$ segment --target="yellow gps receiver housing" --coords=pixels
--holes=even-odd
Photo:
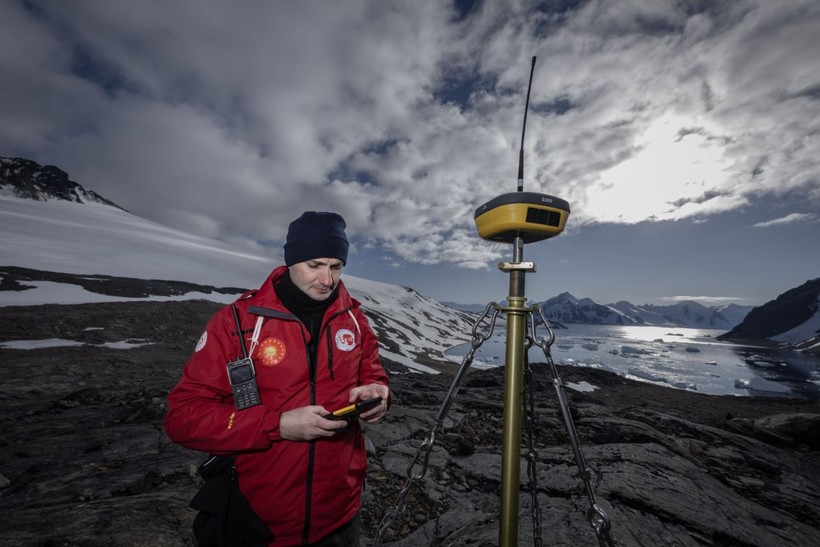
[[[557,236],[563,231],[570,212],[569,202],[549,195],[530,192],[513,192],[496,197],[476,209],[474,219],[479,234],[483,239],[496,242],[513,243],[516,238],[521,237],[524,243],[531,243]]]

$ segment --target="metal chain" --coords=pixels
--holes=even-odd
[[[426,474],[432,449],[435,443],[437,431],[441,425],[457,393],[461,383],[472,362],[477,349],[492,336],[498,315],[501,309],[497,303],[491,302],[486,307],[474,324],[472,330],[471,348],[465,356],[444,400],[429,433],[417,450],[406,471],[406,480],[397,497],[396,501],[385,513],[379,524],[372,547],[378,547],[381,543],[383,537],[393,520],[406,509],[406,498],[414,482],[422,479]],[[479,331],[479,327],[489,314],[493,310],[487,329],[483,333]],[[418,472],[413,472],[417,465],[422,466]]]
[[[601,547],[615,547],[610,535],[611,524],[604,510],[597,504],[590,480],[590,472],[585,462],[578,437],[559,375],[551,354],[551,346],[556,338],[540,304],[534,304],[529,313],[531,334],[525,337],[525,378],[527,446],[527,471],[532,497],[533,540],[535,547],[542,547],[541,509],[537,496],[537,465],[538,455],[534,445],[535,425],[536,420],[534,398],[533,371],[526,352],[534,343],[542,349],[553,377],[553,382],[581,478],[590,503],[587,518],[593,528]],[[432,449],[435,443],[437,431],[441,425],[457,393],[461,383],[472,362],[477,349],[492,336],[500,309],[497,303],[491,302],[475,322],[472,329],[471,348],[462,361],[460,368],[451,385],[428,435],[418,448],[406,471],[406,481],[399,493],[396,502],[385,513],[378,527],[372,547],[379,547],[384,535],[394,519],[406,510],[406,499],[414,482],[421,480],[426,474]],[[537,312],[549,335],[547,339],[539,339],[536,335],[536,320],[533,312]],[[479,327],[493,310],[486,332],[480,332]],[[413,472],[418,465],[422,466],[419,472]]]
[[[525,426],[527,437],[527,451],[526,455],[528,480],[531,491],[531,513],[533,529],[533,547],[542,547],[543,543],[542,536],[541,519],[542,513],[538,499],[537,466],[538,454],[534,446],[535,424],[536,420],[533,377],[533,373],[528,356],[528,351],[533,342],[531,336],[526,336],[524,352],[524,387],[526,400],[525,409]],[[534,320],[531,313],[530,320]]]
[[[597,503],[590,479],[591,474],[583,455],[578,437],[563,388],[563,383],[558,374],[557,368],[551,354],[551,346],[554,341],[555,336],[540,304],[532,305],[530,316],[536,311],[548,331],[550,337],[546,340],[541,340],[536,336],[535,327],[536,320],[533,316],[531,323],[532,333],[529,339],[542,349],[553,377],[553,382],[566,427],[569,435],[580,477],[584,483],[584,487],[590,503],[586,516],[595,533],[601,547],[615,547],[610,534],[611,523],[605,512]]]

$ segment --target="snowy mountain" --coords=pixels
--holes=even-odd
[[[73,182],[58,168],[42,167],[27,160],[0,158],[0,242],[0,305],[71,304],[106,301],[207,299],[227,304],[245,290],[258,287],[273,268],[283,263],[281,256],[274,257],[219,241],[174,230],[133,215],[118,206]],[[453,365],[441,355],[444,350],[469,339],[472,326],[470,315],[447,307],[408,288],[343,275],[343,280],[354,297],[360,300],[380,339],[383,357],[413,370],[434,372]],[[138,297],[112,296],[90,291],[94,275],[147,280],[170,280],[177,283],[156,282],[153,294]],[[37,275],[25,274],[22,281],[19,273],[9,266],[39,271]],[[58,272],[74,276],[55,276],[47,272]]]
[[[721,306],[714,308],[709,308],[716,311],[719,315],[727,320],[731,325],[735,326],[741,323],[743,320],[754,307],[750,306],[742,306],[735,304],[728,304],[730,305]]]
[[[730,329],[740,322],[752,308],[734,305],[717,308],[707,307],[693,301],[685,301],[666,306],[650,305],[638,306],[625,301],[620,301],[614,304],[600,304],[588,298],[579,299],[570,293],[566,292],[541,303],[547,319],[561,323],[577,323],[590,324],[672,326],[712,329]]]
[[[579,299],[567,291],[540,303],[548,320],[560,323],[580,323],[603,324],[630,325],[641,324],[613,307],[599,304],[588,298]]]
[[[669,306],[647,305],[639,306],[623,301],[607,305],[599,304],[588,298],[579,299],[567,292],[540,303],[547,318],[552,322],[611,325],[673,326],[707,329],[724,329],[730,331],[717,337],[720,340],[767,345],[783,346],[820,355],[820,277],[788,291],[762,307],[741,306],[733,304],[719,307],[707,307],[693,301],[683,301]]]
[[[682,301],[674,304],[665,306],[651,305],[645,305],[641,306],[637,316],[642,318],[648,323],[650,318],[659,317],[663,318],[658,325],[676,325],[697,328],[720,329],[728,329],[740,322],[745,314],[752,310],[752,306],[739,306],[735,305],[731,308],[726,306],[718,307],[708,307],[694,301]]]

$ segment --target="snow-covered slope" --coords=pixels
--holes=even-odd
[[[52,199],[65,200],[80,203],[96,202],[117,207],[117,205],[92,191],[71,180],[66,172],[53,165],[42,166],[35,162],[24,158],[18,158],[0,157],[0,184],[6,192],[21,198],[46,201]]]
[[[181,281],[217,287],[234,287],[239,291],[258,287],[273,267],[282,264],[281,256],[267,256],[223,242],[181,232],[137,217],[113,205],[57,199],[37,200],[20,198],[7,186],[0,186],[0,266],[14,266],[46,271],[87,275],[100,274],[122,277]],[[411,289],[343,275],[344,280],[354,297],[360,300],[378,332],[384,356],[413,370],[434,371],[433,366],[448,362],[440,355],[443,350],[469,339],[471,324],[467,315],[422,296]],[[50,281],[26,283],[32,288],[22,291],[0,291],[0,305],[64,304],[94,302],[113,298],[81,290],[75,285],[56,286]],[[195,292],[179,298],[204,298],[228,303],[236,297],[230,294]]]

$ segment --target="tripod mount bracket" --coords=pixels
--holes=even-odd
[[[532,261],[524,262],[511,262],[503,261],[498,264],[498,269],[505,272],[517,271],[532,272],[536,272],[536,265]]]

